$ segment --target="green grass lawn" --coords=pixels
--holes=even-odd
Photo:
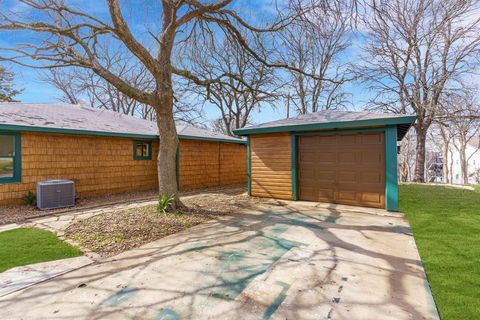
[[[54,260],[79,256],[83,254],[81,251],[67,243],[58,239],[53,233],[47,231],[34,228],[20,228],[11,230],[0,232],[0,273],[13,267]]]
[[[436,186],[412,185],[401,185],[400,190],[400,210],[405,213],[407,218],[410,222],[413,232],[441,318],[446,319],[478,319],[480,312],[480,189],[472,191]]]

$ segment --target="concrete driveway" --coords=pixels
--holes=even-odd
[[[395,319],[438,319],[437,313],[414,241],[407,222],[399,215],[391,214],[381,210],[301,202],[292,202],[285,206],[263,205],[255,211],[239,212],[237,216],[221,218],[127,252],[95,265],[91,265],[2,298],[0,302],[0,319],[124,319]]]

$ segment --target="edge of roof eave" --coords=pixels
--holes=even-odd
[[[416,116],[412,115],[388,118],[378,119],[370,119],[334,122],[318,123],[279,126],[254,128],[245,128],[233,130],[236,135],[243,136],[247,136],[251,134],[269,133],[273,133],[289,131],[305,131],[323,129],[351,128],[364,126],[379,125],[389,125],[408,124],[411,126],[416,120]]]
[[[4,124],[0,124],[0,131],[9,131],[32,132],[43,133],[66,134],[89,135],[97,136],[114,137],[120,137],[138,139],[149,139],[154,140],[160,138],[159,135],[136,134],[132,133],[120,133],[103,131],[81,130],[75,129],[55,128],[32,126],[12,125]],[[236,140],[232,139],[209,137],[201,137],[178,134],[179,139],[191,140],[214,141],[232,143],[242,144],[246,144],[246,141],[240,139]]]

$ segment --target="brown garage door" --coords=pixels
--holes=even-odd
[[[298,146],[299,198],[303,200],[338,203],[344,204],[383,208],[385,204],[385,175],[384,136],[383,132],[336,135],[320,135],[299,137]]]

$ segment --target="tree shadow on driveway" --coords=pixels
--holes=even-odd
[[[107,318],[178,319],[385,319],[434,319],[438,317],[417,251],[407,223],[402,217],[365,213],[361,208],[355,209],[334,205],[321,208],[292,202],[285,205],[271,204],[259,204],[255,210],[245,209],[232,216],[220,216],[216,219],[111,258],[92,266],[87,267],[5,297],[0,300],[0,318],[75,318],[96,319]]]

